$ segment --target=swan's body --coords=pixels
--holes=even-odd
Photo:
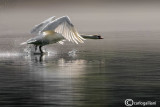
[[[38,46],[39,45],[43,46],[46,45],[56,43],[64,39],[65,39],[61,34],[51,31],[45,31],[47,32],[42,32],[44,33],[40,36],[37,36],[26,41],[28,42],[25,43],[29,44],[33,44]]]
[[[39,47],[39,49],[42,54],[43,52],[41,48],[42,48],[42,46],[59,42],[61,44],[63,44],[64,40],[67,40],[77,44],[80,43],[85,43],[82,41],[86,40],[83,38],[90,39],[102,39],[101,36],[97,35],[80,35],[76,30],[70,20],[69,17],[65,16],[55,19],[54,15],[53,17],[50,18],[44,21],[38,25],[37,25],[31,30],[31,34],[36,34],[37,36],[26,41],[27,42],[22,43],[22,45],[25,44],[33,44],[35,45],[35,49],[36,51],[38,45]]]

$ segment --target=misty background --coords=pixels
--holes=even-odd
[[[33,26],[52,16],[60,17],[66,15],[68,15],[73,23],[80,33],[87,32],[93,32],[101,34],[102,32],[119,31],[156,31],[160,30],[160,13],[159,15],[160,9],[160,2],[155,0],[58,0],[5,0],[1,0],[0,3],[0,28],[1,34],[25,33],[29,33]]]
[[[159,95],[160,97],[160,71],[160,35],[160,2],[157,0],[0,0],[0,105],[15,107],[23,106],[34,107],[56,107],[62,107],[67,106],[72,107],[125,107],[124,103],[125,99],[132,99],[135,101],[157,101],[157,107],[160,103]],[[65,45],[56,44],[48,45],[42,49],[49,53],[45,55],[32,55],[24,51],[31,48],[19,44],[34,36],[30,34],[30,32],[34,25],[38,24],[43,21],[52,16],[60,17],[65,15],[68,15],[75,26],[80,33],[89,34],[100,34],[105,39],[97,40],[86,40],[84,44],[80,44],[76,45],[71,43],[65,42]]]

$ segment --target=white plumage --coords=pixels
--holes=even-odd
[[[85,43],[82,41],[86,40],[84,38],[86,37],[88,39],[103,39],[98,35],[88,36],[84,35],[80,35],[77,31],[74,26],[71,22],[68,16],[64,16],[56,19],[55,16],[53,16],[48,19],[37,25],[31,30],[31,34],[36,34],[37,36],[26,41],[27,42],[22,43],[22,45],[25,44],[33,44],[35,45],[35,49],[36,51],[38,45],[39,47],[39,49],[42,54],[43,52],[41,48],[41,47],[48,44],[57,43],[63,44],[64,40],[68,40],[69,41],[77,44],[80,43]]]
[[[56,19],[55,18],[54,16],[44,21],[40,24],[35,26],[31,31],[32,34],[44,35],[42,34],[46,31],[50,31],[54,32],[53,31],[60,34],[66,39],[69,41],[70,41],[74,42],[78,44],[78,42],[83,43],[84,38],[82,38],[74,27],[74,26],[71,22],[68,16],[64,16]]]
[[[35,27],[31,30],[31,34],[40,34],[40,31],[47,25],[56,18],[54,17],[56,16],[53,16],[49,18],[41,23],[37,25],[35,25]]]

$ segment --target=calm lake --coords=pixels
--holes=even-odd
[[[84,44],[77,45],[66,42],[65,45],[55,44],[50,45],[43,48],[49,53],[43,56],[39,55],[33,55],[25,53],[26,46],[20,46],[19,44],[29,38],[26,34],[15,34],[1,35],[0,38],[0,103],[1,107],[72,107],[125,107],[124,101],[127,99],[131,99],[135,101],[156,101],[158,106],[160,99],[160,46],[160,37],[159,39],[160,32],[152,31],[141,31],[133,32],[126,31],[122,32],[105,32],[101,34],[104,38],[103,40],[86,40]]]

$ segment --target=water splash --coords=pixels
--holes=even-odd
[[[76,54],[78,50],[74,49],[70,51],[69,50],[68,55],[71,57],[76,57],[77,55]]]
[[[22,55],[21,53],[13,52],[2,52],[4,53],[0,53],[0,58],[5,58],[12,57],[16,57]]]
[[[24,47],[24,51],[23,49],[24,53],[29,54],[40,53],[40,52],[38,48],[36,52],[35,49],[34,45],[27,45],[25,49]],[[44,48],[42,49],[44,53],[48,53],[46,49],[47,48],[42,47]]]
[[[68,57],[68,56],[73,58],[77,57],[77,54],[76,54],[78,50],[74,49],[73,49],[70,51],[64,51],[60,49],[56,50],[50,50],[49,48],[49,50],[45,48],[43,48],[43,51],[47,54],[42,54],[46,56],[44,57],[48,57],[46,58],[51,57]],[[30,45],[26,46],[27,47],[23,50],[25,54],[25,55],[29,56],[32,55],[36,55],[34,54],[38,55],[42,55],[40,54],[35,54],[39,52],[39,50],[38,48],[36,52],[35,53],[35,49],[33,45]]]
[[[27,46],[28,47],[24,48],[24,52],[28,54],[32,53],[31,52],[31,45],[27,45]]]

